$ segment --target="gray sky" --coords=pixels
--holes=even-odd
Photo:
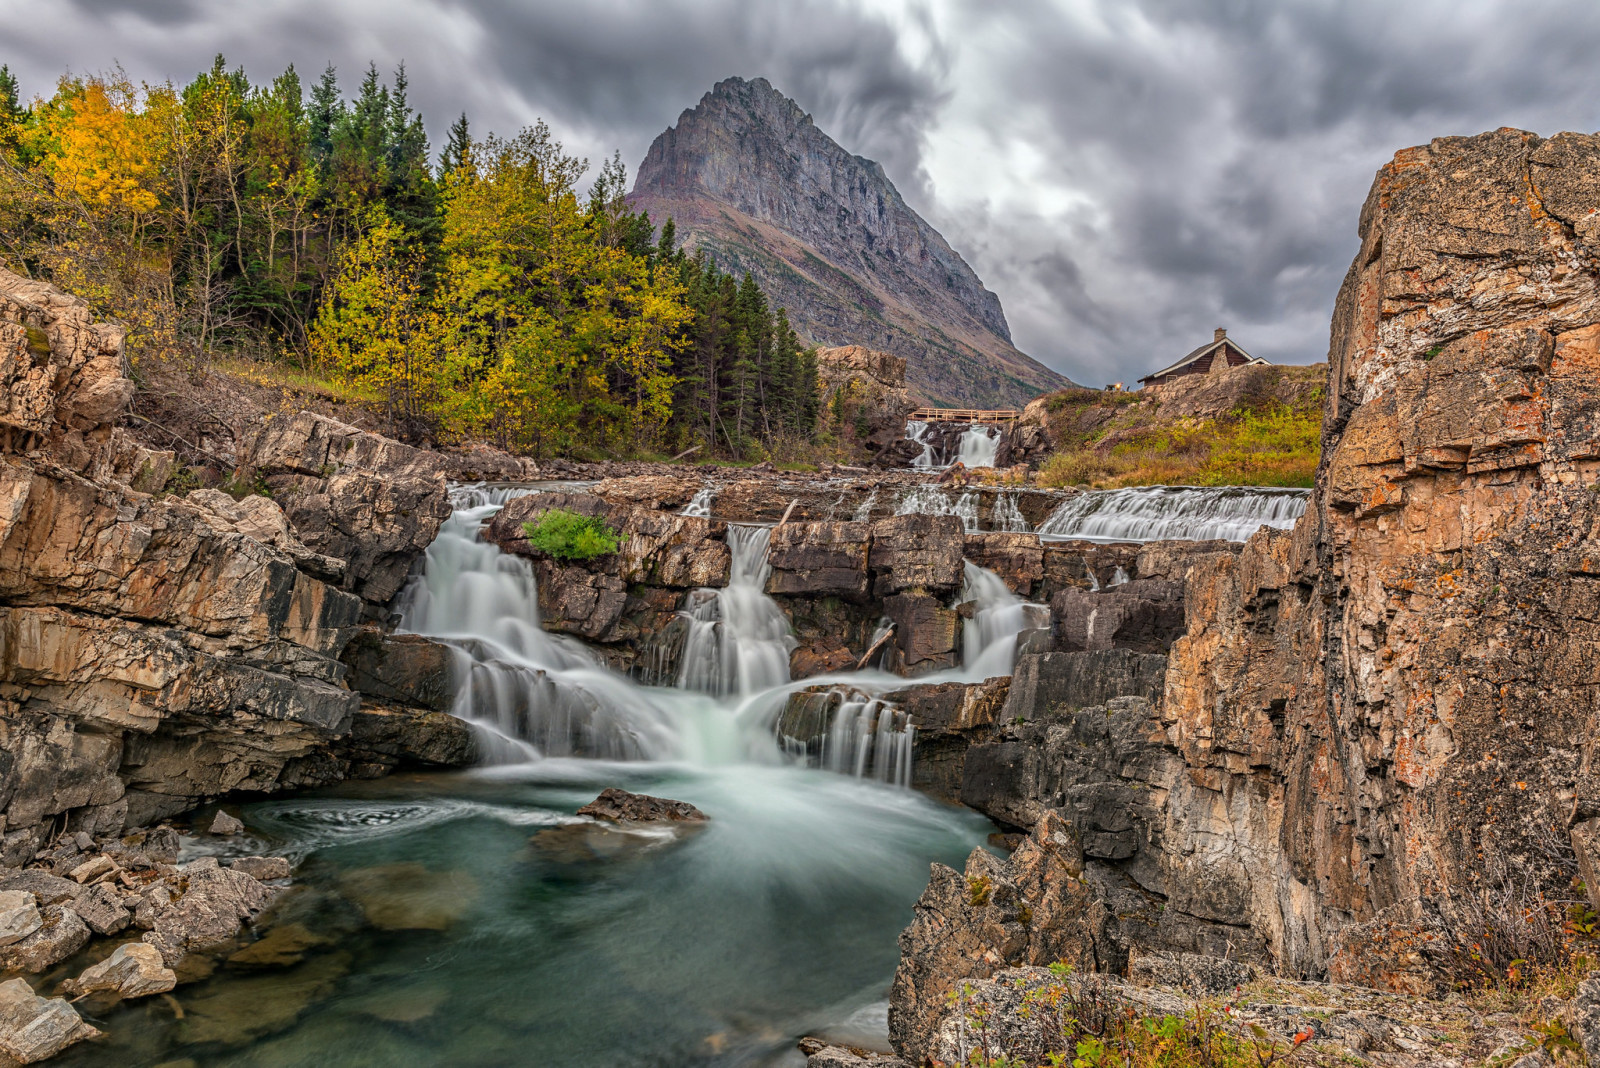
[[[263,81],[292,61],[310,79],[331,60],[351,88],[370,58],[386,69],[403,60],[437,146],[450,119],[465,109],[477,130],[507,132],[543,116],[572,150],[595,161],[617,148],[633,170],[653,138],[720,78],[765,76],[851,151],[879,160],[911,204],[937,226],[1001,298],[1019,347],[1077,380],[1097,385],[1166,364],[1224,325],[1250,351],[1279,362],[1323,359],[1333,295],[1356,247],[1355,218],[1374,171],[1403,146],[1510,125],[1546,133],[1600,128],[1600,8],[1590,0],[1326,0],[140,0],[50,0],[0,0],[0,53],[31,94],[48,94],[60,73],[104,71],[119,62],[136,79],[186,81],[219,51]]]

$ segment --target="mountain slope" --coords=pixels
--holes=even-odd
[[[942,237],[906,204],[879,164],[847,152],[813,124],[812,119],[763,79],[723,81],[654,141],[640,169],[629,202],[659,224],[672,216],[685,247],[703,249],[725,270],[751,273],[809,342],[825,345],[864,345],[908,360],[907,383],[922,400],[954,406],[1012,406],[1069,382],[1014,348],[999,300]]]

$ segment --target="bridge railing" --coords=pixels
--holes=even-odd
[[[1020,411],[1012,409],[994,410],[936,408],[919,408],[908,415],[908,420],[927,422],[996,423],[1015,422],[1020,416]]]

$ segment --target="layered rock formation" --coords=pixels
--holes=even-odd
[[[726,271],[751,273],[807,342],[828,346],[864,345],[906,359],[910,386],[923,400],[955,406],[1005,407],[1066,384],[1065,379],[1015,349],[1000,304],[947,242],[906,204],[879,164],[848,153],[814,125],[812,118],[763,79],[722,81],[655,141],[639,169],[630,204],[659,224],[671,217],[686,248],[704,250]]]
[[[1077,896],[1062,922],[1072,945],[1041,947],[1042,933],[974,927],[942,907],[951,873],[937,871],[908,940],[891,1017],[901,1052],[919,1055],[934,1041],[933,991],[1058,952],[1119,971],[1142,954],[1203,953],[1245,960],[1271,971],[1426,993],[1460,977],[1468,943],[1493,935],[1511,955],[1542,920],[1537,897],[1570,898],[1575,874],[1596,872],[1600,790],[1593,772],[1600,670],[1596,657],[1600,390],[1600,138],[1503,130],[1403,151],[1380,172],[1360,218],[1361,249],[1339,295],[1332,331],[1322,465],[1312,505],[1292,532],[1260,531],[1237,553],[1202,554],[1184,568],[1185,630],[1172,646],[1161,693],[1039,713],[1043,730],[1018,731],[1011,758],[990,762],[987,809],[1014,823],[1038,816],[1064,828],[1063,875],[1030,889],[1003,872],[1023,908]],[[1071,594],[1058,603],[1057,624],[1071,616]],[[936,945],[966,938],[959,953]]]
[[[234,791],[264,792],[381,771],[405,758],[404,704],[388,693],[371,711],[389,716],[355,752],[347,751],[365,714],[338,656],[364,615],[379,616],[448,510],[443,475],[416,451],[311,415],[268,429],[256,444],[254,475],[279,489],[291,510],[270,499],[199,490],[184,498],[140,491],[161,489],[172,457],[143,448],[115,423],[132,391],[118,329],[92,323],[86,303],[47,286],[0,271],[0,374],[7,376],[6,446],[0,465],[0,865],[18,865],[62,830],[104,835],[158,819]]]

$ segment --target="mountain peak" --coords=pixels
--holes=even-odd
[[[999,301],[939,233],[908,206],[878,163],[850,153],[817,127],[809,114],[763,78],[730,77],[719,82],[655,140],[640,167],[631,201],[658,221],[673,216],[686,247],[703,249],[725,270],[751,272],[809,342],[827,345],[866,345],[907,358],[909,384],[926,400],[959,404],[1014,404],[1066,381],[1014,349]]]

